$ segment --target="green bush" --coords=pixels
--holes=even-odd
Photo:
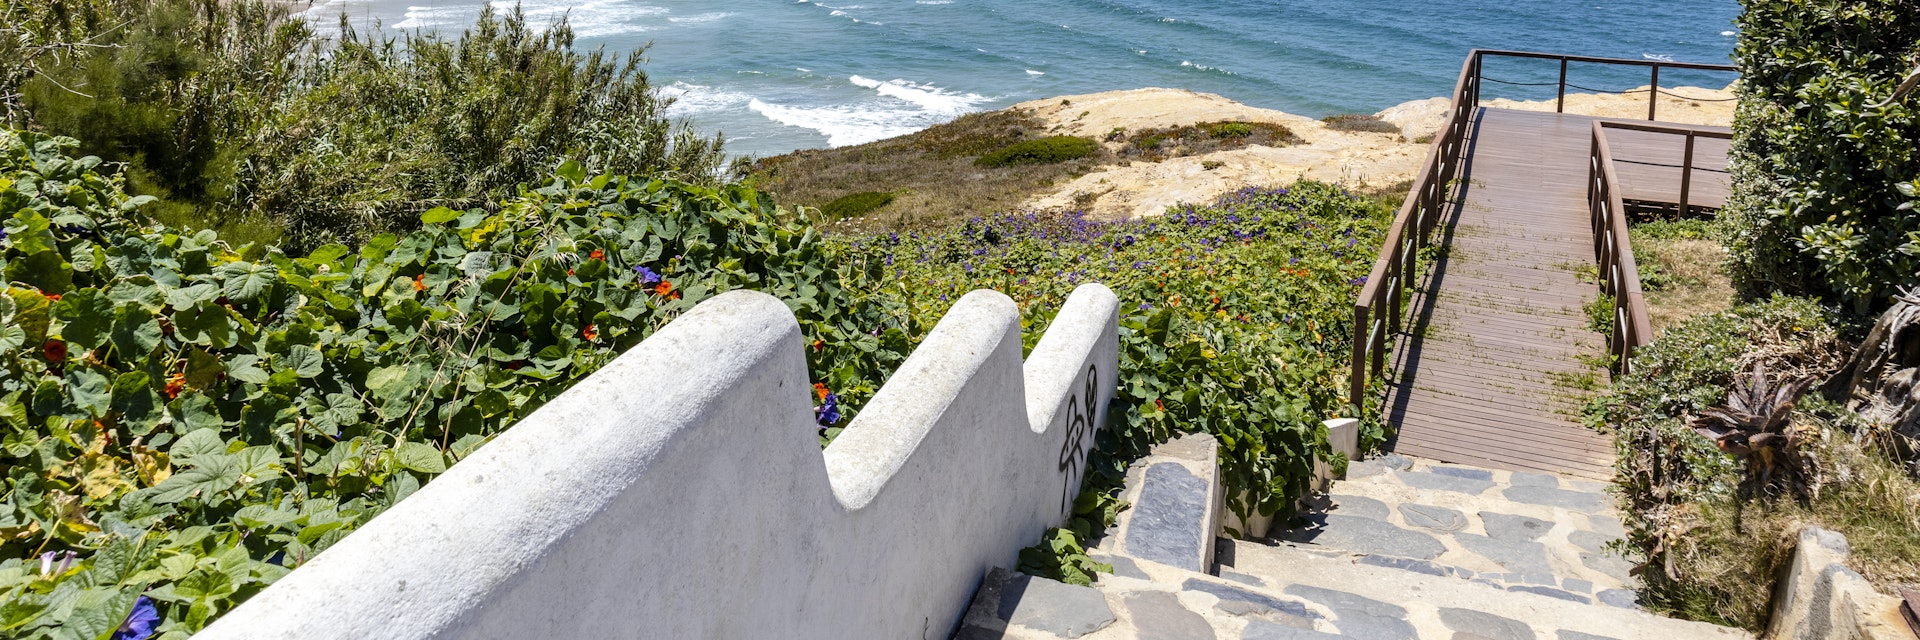
[[[0,463],[6,483],[0,504],[0,626],[9,638],[92,637],[114,628],[142,593],[158,603],[165,637],[183,637],[304,562],[688,308],[724,290],[754,288],[787,300],[814,346],[806,355],[819,380],[844,398],[850,417],[930,326],[843,288],[832,252],[815,230],[783,220],[766,199],[740,187],[713,189],[674,181],[588,176],[570,164],[553,181],[487,208],[429,210],[416,233],[375,235],[356,251],[334,243],[300,256],[261,246],[231,247],[211,231],[187,232],[149,224],[131,211],[146,201],[122,195],[117,181],[95,173],[98,158],[68,159],[74,141],[8,132],[0,137],[0,210],[7,211],[0,255],[9,285],[0,299]],[[42,574],[40,553],[78,553],[74,567]]]
[[[1646,602],[1655,607],[1694,618],[1751,626],[1764,619],[1765,587],[1771,580],[1772,559],[1742,555],[1754,550],[1714,547],[1724,541],[1702,540],[1688,528],[1698,522],[1716,521],[1735,511],[1733,495],[1742,474],[1736,461],[1686,425],[1686,420],[1722,403],[1737,377],[1748,374],[1757,361],[1782,379],[1831,371],[1840,349],[1828,311],[1810,299],[1778,296],[1720,313],[1698,316],[1670,325],[1656,340],[1636,352],[1631,373],[1615,381],[1610,394],[1591,400],[1584,411],[1590,426],[1614,432],[1617,455],[1615,483],[1621,496],[1629,550],[1644,559],[1649,569],[1641,574]],[[1761,595],[1757,601],[1749,595],[1756,589]]]
[[[1255,130],[1245,122],[1223,122],[1214,124],[1208,128],[1209,134],[1216,138],[1230,138],[1251,136]]]
[[[861,192],[840,197],[822,206],[821,214],[831,221],[862,216],[889,204],[896,198],[896,194],[883,192]]]
[[[1400,127],[1371,114],[1343,114],[1325,117],[1321,120],[1330,129],[1341,131],[1395,134],[1401,133]]]
[[[470,208],[510,197],[518,184],[543,181],[563,160],[574,160],[592,173],[665,176],[710,185],[721,157],[719,138],[702,138],[669,123],[640,66],[640,51],[627,56],[573,51],[573,33],[564,21],[544,29],[529,26],[518,8],[501,16],[483,7],[473,28],[451,38],[416,32],[394,38],[352,32],[330,43],[287,14],[285,3],[256,0],[49,0],[0,3],[10,29],[0,43],[0,88],[9,124],[84,139],[82,152],[129,164],[129,189],[163,198],[154,213],[170,224],[235,230],[227,221],[271,221],[251,239],[271,240],[277,227],[289,249],[309,250],[332,241],[358,243],[380,232],[416,229],[420,213],[438,206]],[[99,47],[60,49],[59,43],[84,41]]]
[[[1072,136],[1053,136],[1017,142],[980,156],[974,163],[979,167],[1004,167],[1025,164],[1050,164],[1083,158],[1094,154],[1099,148],[1098,144],[1089,139]]]
[[[1920,54],[1920,8],[1911,0],[1745,0],[1736,55],[1741,74],[1732,158],[1733,193],[1723,214],[1732,222],[1730,247],[1736,284],[1755,296],[1777,290],[1820,297],[1862,315],[1886,307],[1897,288],[1920,285],[1920,216],[1912,209],[1920,199],[1920,94],[1880,107]]]

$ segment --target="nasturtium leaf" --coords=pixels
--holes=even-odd
[[[144,435],[152,430],[162,416],[162,401],[150,386],[149,375],[140,371],[132,371],[116,376],[112,386],[112,408],[121,413],[123,421],[132,434]]]
[[[357,399],[345,393],[330,393],[322,397],[310,397],[306,403],[306,410],[310,420],[310,427],[319,432],[332,435],[337,434],[345,427],[357,423],[361,413],[362,403]]]
[[[446,469],[444,455],[434,446],[419,442],[402,442],[394,451],[395,461],[403,468],[424,473],[443,473]]]
[[[223,279],[221,293],[231,300],[251,300],[264,294],[278,280],[278,269],[270,263],[254,263],[242,261],[225,264],[214,272]]]
[[[378,397],[389,397],[388,389],[398,387],[407,374],[407,368],[403,365],[391,365],[375,369],[368,374],[366,388]]]
[[[97,289],[83,289],[66,295],[52,306],[52,316],[62,323],[58,330],[64,340],[84,349],[90,349],[105,344],[112,326],[114,315],[113,303]]]
[[[317,265],[322,264],[330,264],[350,253],[349,248],[344,245],[336,243],[331,243],[317,248],[307,255],[307,260]]]
[[[21,348],[25,344],[27,337],[25,328],[7,321],[0,329],[0,356],[6,356]]]
[[[312,378],[321,374],[324,369],[324,359],[321,353],[312,347],[305,345],[294,345],[289,347],[287,353],[278,358],[278,366],[291,371],[300,378]]]
[[[234,341],[234,324],[228,309],[210,301],[202,300],[192,307],[175,313],[172,318],[177,337],[190,343],[220,348],[230,347]]]
[[[110,380],[106,376],[88,367],[73,367],[67,374],[67,385],[74,403],[77,407],[90,413],[95,417],[104,417],[110,409],[112,397]]]
[[[163,331],[151,311],[141,306],[131,304],[118,307],[114,314],[111,336],[111,341],[120,358],[129,360],[143,357],[152,352],[164,339]]]
[[[190,309],[201,302],[212,302],[219,296],[220,288],[210,283],[201,283],[168,291],[165,296],[166,304],[177,311]]]
[[[437,207],[426,212],[421,215],[421,221],[426,224],[442,224],[460,218],[461,212],[445,207]]]
[[[195,498],[208,502],[214,494],[234,487],[242,479],[241,463],[233,456],[222,453],[196,456],[192,459],[190,468],[173,474],[152,489],[151,500],[159,504],[172,504]]]

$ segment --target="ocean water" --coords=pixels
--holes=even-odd
[[[565,18],[575,28],[578,47],[625,51],[649,44],[647,69],[656,87],[678,99],[671,112],[707,132],[723,132],[731,154],[773,155],[798,149],[857,144],[910,132],[972,112],[1050,96],[1147,87],[1172,87],[1219,94],[1245,103],[1315,117],[1344,113],[1371,113],[1397,103],[1450,93],[1466,51],[1478,47],[1695,62],[1727,62],[1734,45],[1735,0],[519,0],[536,23]],[[486,0],[319,0],[306,13],[319,28],[333,28],[343,13],[361,29],[458,31],[471,24]],[[1574,64],[1569,81],[1590,88],[1616,90],[1647,84],[1646,70]],[[1552,82],[1559,70],[1553,61],[1492,60],[1486,77],[1514,82]],[[1724,86],[1731,74],[1665,71],[1661,85]],[[1554,88],[1488,84],[1484,95],[1527,99],[1551,98]],[[491,0],[497,9],[511,9],[515,0]]]

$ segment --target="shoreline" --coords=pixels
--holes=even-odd
[[[1411,179],[1427,155],[1429,136],[1443,124],[1449,99],[1440,97],[1404,102],[1371,115],[1400,129],[1397,134],[1338,130],[1318,120],[1281,111],[1250,106],[1216,95],[1180,89],[1148,88],[1046,98],[1012,105],[1006,110],[1021,110],[1046,122],[1052,135],[1074,135],[1102,141],[1113,131],[1172,127],[1219,121],[1265,122],[1285,126],[1302,139],[1303,143],[1277,147],[1256,145],[1153,162],[1135,161],[1104,165],[1022,203],[1025,208],[1048,210],[1084,209],[1090,216],[1105,219],[1153,217],[1176,204],[1205,202],[1244,187],[1283,184],[1303,178],[1363,188],[1388,188]],[[1729,126],[1735,102],[1729,88],[1665,87],[1657,111],[1661,122]],[[1643,120],[1647,103],[1645,86],[1625,94],[1566,94],[1566,113]],[[1555,101],[1484,100],[1486,107],[1553,112]],[[1110,150],[1120,143],[1103,142]]]

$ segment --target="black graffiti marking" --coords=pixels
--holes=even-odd
[[[1063,474],[1062,511],[1069,512],[1076,494],[1079,477],[1088,454],[1086,443],[1092,437],[1097,425],[1095,421],[1099,391],[1099,377],[1097,365],[1089,365],[1083,393],[1068,399],[1070,413],[1064,442],[1060,452],[1058,470]]]

